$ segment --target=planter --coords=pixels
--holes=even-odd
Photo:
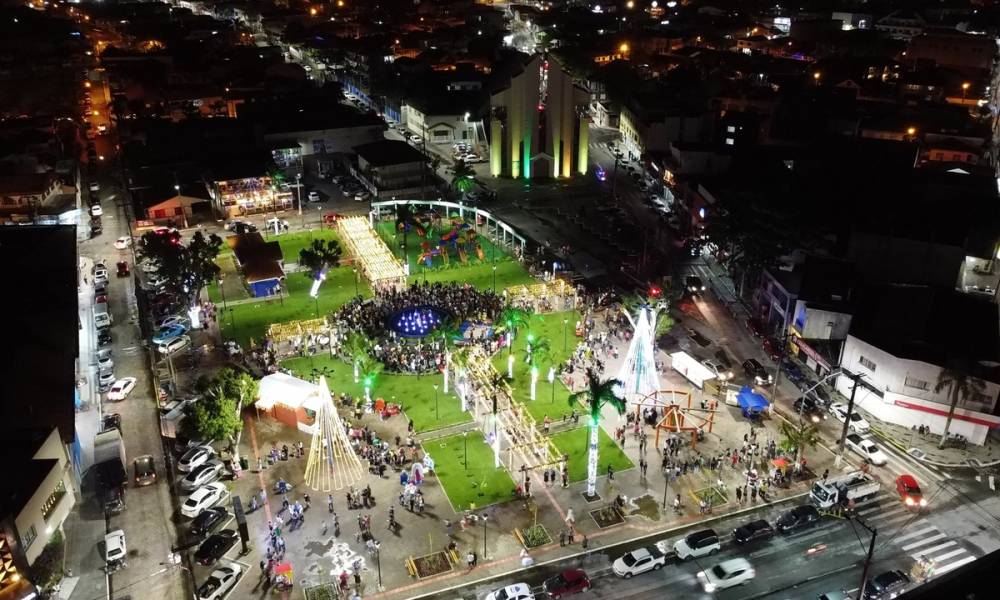
[[[313,587],[304,589],[304,592],[306,600],[339,600],[338,591],[335,584],[327,583]]]
[[[551,538],[547,532],[543,525],[538,524],[524,529],[515,528],[514,535],[526,549],[531,549],[551,543]]]
[[[615,506],[608,506],[597,510],[590,511],[590,515],[598,526],[602,529],[624,523],[625,519],[621,512]]]
[[[415,558],[408,559],[414,575],[419,579],[430,577],[453,570],[453,566],[447,554],[443,551],[433,553]]]

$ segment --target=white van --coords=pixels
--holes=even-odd
[[[157,349],[162,356],[169,356],[189,346],[191,341],[189,336],[180,336],[171,339],[170,341],[162,345],[159,345]]]

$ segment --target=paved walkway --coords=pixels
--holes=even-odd
[[[878,420],[866,412],[865,417],[871,424],[876,435],[912,457],[935,466],[949,468],[963,468],[971,466],[994,466],[1000,464],[1000,440],[991,432],[984,445],[969,444],[964,448],[949,447],[939,448],[941,436],[929,433],[921,434],[910,428]]]

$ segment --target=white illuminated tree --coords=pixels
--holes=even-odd
[[[315,491],[329,492],[344,489],[361,481],[366,476],[364,467],[352,447],[346,431],[331,397],[325,376],[321,376],[319,383],[320,405],[316,415],[312,439],[305,472],[305,482]]]
[[[579,405],[586,410],[589,416],[588,423],[590,437],[589,442],[588,463],[587,496],[592,497],[596,496],[596,490],[599,456],[599,433],[601,414],[604,405],[611,405],[620,416],[625,411],[626,403],[616,390],[621,387],[621,382],[613,379],[602,380],[597,373],[592,370],[587,371],[587,389],[573,394],[569,398],[570,406]]]

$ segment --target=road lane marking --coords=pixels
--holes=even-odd
[[[937,570],[937,575],[939,576],[950,571],[969,563],[974,561],[978,558],[974,556],[970,556],[955,562],[949,564]]]
[[[933,531],[937,530],[935,526],[930,526],[923,529],[916,531],[897,537],[895,541],[898,543]],[[920,525],[926,524],[926,520],[922,520],[915,524]]]
[[[905,507],[901,506],[896,506],[892,508],[871,516],[870,518],[874,519],[883,518],[902,512],[908,512]],[[878,507],[880,509],[884,507]],[[860,513],[863,515],[865,513]]]
[[[929,537],[907,545],[902,547],[902,551],[909,551],[913,549],[921,546],[947,537],[944,533],[939,533]]]
[[[957,545],[957,542],[953,540],[948,541],[933,547],[925,549],[913,555],[914,559],[917,559],[921,556],[928,556],[939,550],[953,546]]]
[[[936,562],[940,564],[942,561],[967,552],[964,548],[958,548],[958,549],[950,551],[944,554],[938,556],[934,556],[933,559]],[[919,555],[915,555],[912,557],[916,560]]]
[[[904,514],[900,514],[884,520],[879,521],[878,524],[879,527],[886,527],[897,524],[902,523],[907,520],[913,518],[913,515],[908,513]]]

